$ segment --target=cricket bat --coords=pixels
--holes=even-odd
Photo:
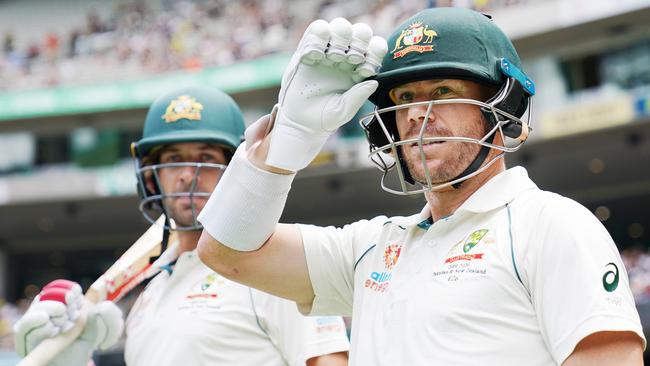
[[[16,365],[19,366],[45,366],[80,335],[85,326],[87,314],[88,303],[93,304],[106,300],[116,302],[143,281],[160,271],[157,265],[150,260],[161,255],[164,223],[165,218],[163,214],[112,266],[91,285],[85,294],[85,298],[88,300],[82,309],[74,327],[56,337],[45,340],[41,343]],[[169,243],[175,243],[174,232],[170,233]]]

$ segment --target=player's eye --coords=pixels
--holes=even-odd
[[[181,162],[182,160],[182,158],[180,154],[172,153],[168,153],[170,154],[163,154],[161,157],[161,163],[168,163]]]
[[[453,92],[453,91],[450,87],[444,86],[442,86],[434,90],[434,96],[435,98],[446,97],[450,96]]]
[[[212,154],[206,153],[204,153],[200,155],[201,162],[212,163],[216,162],[217,158]]]
[[[397,105],[411,103],[414,101],[414,93],[409,91],[397,91],[393,90],[390,92],[390,96],[393,102]]]
[[[399,97],[399,102],[402,104],[406,103],[410,103],[414,101],[414,93],[410,92],[404,92],[406,93],[402,93]]]

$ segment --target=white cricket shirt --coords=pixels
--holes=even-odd
[[[432,223],[428,206],[419,215],[363,220],[341,228],[301,225],[310,276],[316,296],[311,309],[312,314],[353,314],[350,365],[410,365],[461,365],[540,366],[562,364],[580,340],[593,332],[609,330],[630,330],[644,337],[630,289],[626,272],[614,243],[602,224],[583,206],[556,194],[539,190],[529,178],[524,168],[517,167],[497,175],[477,191],[451,216]]]
[[[340,317],[304,317],[298,312],[295,303],[263,293],[225,279],[201,263],[196,251],[181,253],[171,275],[168,271],[163,271],[152,280],[139,298],[129,314],[126,325],[125,361],[128,366],[180,366],[223,365],[252,366],[305,365],[307,359],[320,355],[349,350],[349,345],[344,324]]]

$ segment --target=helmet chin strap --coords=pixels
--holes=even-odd
[[[491,148],[483,145],[481,145],[481,148],[472,162],[464,171],[450,181],[459,179],[473,173],[480,168],[485,161],[488,155]],[[491,144],[493,141],[496,133],[492,133],[486,141],[486,142]],[[459,182],[452,185],[453,189],[458,189],[465,180]]]
[[[163,235],[161,243],[161,248],[160,253],[158,256],[154,256],[149,258],[149,264],[153,264],[157,259],[159,259],[168,247],[170,235],[170,221],[169,216],[163,209],[163,213],[165,217],[163,229]]]
[[[167,249],[169,242],[170,231],[171,225],[169,216],[166,212],[165,215],[165,221],[161,249],[161,254]]]
[[[458,175],[448,181],[453,181],[464,177],[473,173],[480,168],[485,161],[489,153],[490,148],[481,144],[481,148],[474,159],[466,169]],[[415,180],[407,166],[406,161],[403,155],[401,148],[397,149],[398,160],[398,164],[402,164],[404,168],[404,177],[405,181],[411,184],[415,184]],[[491,144],[494,140],[496,133],[492,133],[486,140],[486,142]],[[452,185],[453,189],[458,189],[464,181],[462,181]]]

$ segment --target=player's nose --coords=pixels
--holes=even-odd
[[[435,109],[432,104],[428,103],[419,103],[408,108],[407,117],[409,122],[420,127],[425,123],[430,124],[435,121],[436,117]]]
[[[188,166],[184,166],[177,168],[179,169],[178,178],[183,184],[191,184],[196,179],[198,183],[199,174],[198,173],[199,170],[198,167],[189,165]]]

